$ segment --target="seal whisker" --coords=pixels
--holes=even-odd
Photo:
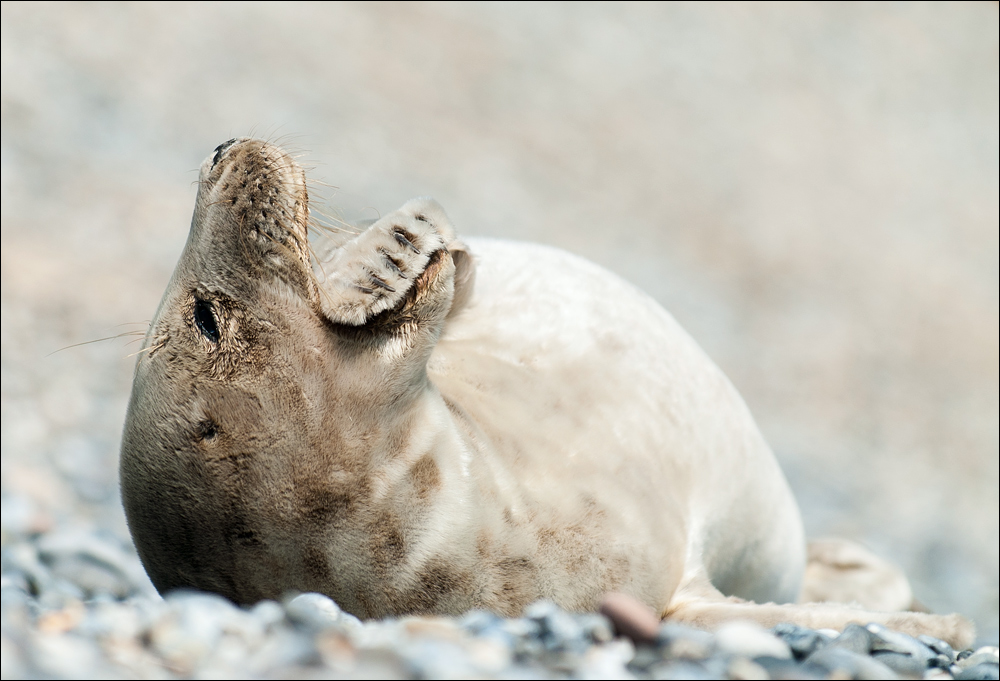
[[[129,354],[124,358],[129,358],[146,353],[150,353],[165,346],[165,342],[161,342],[159,343],[142,349],[134,353]]]
[[[137,340],[142,340],[146,335],[146,331],[140,330],[130,330],[115,335],[76,343],[62,347],[47,354],[45,357],[49,357],[62,351],[91,344],[132,336],[137,336]],[[134,340],[130,342],[136,342]]]

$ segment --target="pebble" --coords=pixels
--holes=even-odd
[[[878,625],[850,625],[841,633],[782,623],[770,631],[745,622],[729,623],[713,633],[670,622],[663,623],[644,603],[624,594],[609,594],[598,613],[570,613],[545,600],[528,606],[521,617],[505,618],[480,610],[457,617],[406,617],[362,622],[322,594],[302,593],[241,608],[216,595],[187,591],[176,591],[161,599],[153,590],[128,542],[89,527],[58,520],[49,525],[27,520],[31,510],[5,496],[4,509],[11,509],[11,522],[4,517],[0,613],[2,678],[265,678],[346,676],[364,678],[789,679],[855,678],[996,679],[999,671],[996,646],[956,652],[945,642],[929,637],[914,638]]]
[[[872,650],[872,636],[868,629],[860,625],[852,623],[846,626],[842,632],[828,645],[831,647],[847,650],[860,655],[868,655]]]
[[[830,677],[839,678],[862,679],[893,679],[898,678],[892,669],[868,656],[855,652],[847,647],[841,647],[830,645],[818,651],[809,657],[807,661],[811,666],[825,670]]]
[[[599,611],[612,622],[616,632],[631,639],[637,643],[652,643],[658,634],[660,623],[660,619],[652,608],[635,598],[624,593],[609,593],[602,600]]]
[[[793,656],[788,643],[758,625],[747,622],[738,621],[723,625],[715,634],[716,645],[722,652],[747,658],[764,657],[770,657],[780,659],[787,659]]]
[[[772,631],[786,643],[797,660],[802,660],[831,642],[834,639],[826,634],[790,623],[780,623]]]

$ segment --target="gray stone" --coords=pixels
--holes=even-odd
[[[273,676],[277,674],[290,677],[289,668],[319,665],[322,659],[312,636],[288,627],[276,627],[259,644],[248,649],[246,662],[241,667],[253,674],[263,676]]]
[[[585,635],[584,629],[574,617],[557,606],[553,603],[546,601],[540,601],[529,606],[525,611],[525,617],[536,622],[539,626],[538,633],[543,646],[550,651],[582,652],[589,644],[589,635]]]
[[[865,628],[872,634],[872,652],[892,652],[910,656],[920,663],[922,667],[926,667],[928,661],[937,655],[933,650],[915,638],[904,633],[893,631],[880,624],[872,623]]]
[[[659,664],[653,667],[650,671],[650,676],[653,679],[672,680],[686,679],[697,680],[719,678],[717,675],[713,674],[702,665],[691,660],[671,660]]]
[[[905,676],[914,676],[919,677],[923,675],[927,668],[925,662],[908,654],[892,651],[879,650],[872,653],[872,659],[884,664],[898,674]]]
[[[959,661],[958,666],[964,669],[975,665],[984,663],[993,664],[1000,662],[995,654],[991,652],[977,652]]]
[[[850,651],[860,655],[869,655],[872,649],[872,634],[868,629],[860,625],[851,623],[847,625],[837,638],[832,641],[829,646]]]
[[[665,655],[672,658],[699,660],[709,658],[715,647],[714,637],[710,633],[674,623],[668,622],[661,625],[656,642],[658,647],[662,649]]]
[[[55,573],[77,584],[88,594],[107,593],[120,597],[146,589],[148,585],[148,579],[136,555],[116,537],[106,532],[95,532],[73,527],[62,529],[42,536],[38,541],[38,552],[40,557]]]
[[[916,638],[922,643],[938,654],[947,657],[951,661],[955,660],[956,654],[953,648],[946,642],[940,639],[926,635],[921,635]]]
[[[992,662],[983,662],[978,664],[972,665],[960,670],[953,678],[963,681],[975,681],[991,679],[995,680],[1000,678],[1000,665]]]
[[[585,636],[589,637],[593,643],[606,643],[611,641],[614,637],[614,632],[612,622],[606,617],[596,613],[588,613],[584,614],[576,615],[577,622],[580,624]]]
[[[893,679],[898,678],[895,672],[885,665],[865,655],[854,652],[848,648],[831,644],[813,654],[805,661],[809,664],[824,669],[831,675],[845,676],[855,679]]]
[[[455,642],[431,638],[418,638],[396,648],[409,674],[417,678],[470,678],[477,675],[477,671],[463,648]]]
[[[325,595],[317,593],[306,593],[291,597],[284,604],[285,611],[290,621],[308,629],[321,629],[336,625],[342,618],[342,611],[334,601]]]
[[[715,634],[716,645],[720,650],[729,654],[751,658],[765,656],[779,658],[791,658],[792,654],[789,646],[785,641],[764,629],[758,625],[747,622],[736,621],[723,625]]]
[[[771,679],[824,679],[827,675],[826,670],[821,667],[810,664],[803,664],[787,658],[757,657],[754,661],[763,668]]]
[[[190,591],[175,591],[167,595],[164,614],[151,625],[148,635],[151,647],[171,664],[183,672],[194,669],[206,655],[214,651],[224,632],[226,622],[236,616],[237,608],[227,600],[217,595]]]
[[[255,604],[250,610],[250,615],[260,622],[265,628],[270,629],[279,625],[285,621],[285,609],[278,602],[271,600],[264,600]]]
[[[31,665],[36,670],[35,674],[55,678],[79,678],[83,676],[91,678],[109,678],[111,673],[98,646],[95,641],[71,633],[66,634],[37,634],[33,636],[29,647]]]
[[[27,582],[28,591],[36,596],[48,590],[53,580],[51,573],[45,565],[40,561],[36,548],[28,542],[18,542],[4,547],[0,553],[4,574],[16,573]]]
[[[786,642],[797,660],[801,660],[807,657],[832,641],[831,637],[817,631],[790,623],[780,623],[772,630],[774,634]]]
[[[594,646],[587,650],[579,666],[572,674],[573,678],[588,679],[634,679],[633,667],[629,664],[635,659],[636,648],[630,639],[621,638],[604,645]]]
[[[998,656],[998,648],[995,646],[984,646],[975,650],[973,654],[963,660],[965,665],[976,664],[982,662],[989,662],[996,663],[1000,662],[1000,656]]]
[[[473,634],[477,635],[485,631],[489,631],[498,627],[503,619],[491,611],[483,610],[472,610],[463,615],[459,622],[461,626]]]

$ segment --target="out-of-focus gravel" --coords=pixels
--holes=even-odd
[[[324,594],[289,594],[280,602],[266,600],[242,609],[214,594],[175,591],[162,600],[152,595],[138,560],[118,537],[79,524],[48,533],[6,534],[2,557],[2,678],[483,678],[684,679],[855,678],[998,679],[997,646],[955,652],[947,643],[924,635],[917,639],[875,624],[849,626],[841,633],[782,624],[769,631],[743,621],[727,624],[713,634],[670,623],[660,624],[653,610],[621,594],[596,613],[567,613],[548,601],[534,603],[518,618],[503,618],[481,610],[458,617],[410,617],[364,622],[344,612]],[[31,508],[9,509],[30,517]]]
[[[197,673],[173,661],[170,646],[196,645],[200,625],[246,676],[320,664],[350,674],[346,657],[372,650],[374,665],[423,675],[404,654],[361,643],[412,624],[373,624],[296,638],[286,660],[262,642],[312,629],[298,622],[285,604],[250,614],[192,596],[161,602],[141,573],[128,539],[117,491],[117,450],[134,361],[132,337],[55,350],[128,331],[142,332],[183,246],[194,198],[196,167],[218,142],[252,132],[301,150],[326,211],[352,220],[393,209],[415,195],[434,194],[463,232],[556,244],[603,264],[656,296],[706,349],[740,388],[797,491],[809,533],[856,538],[905,567],[919,599],[936,611],[959,611],[976,619],[984,642],[996,645],[1000,495],[998,495],[998,5],[397,5],[3,3],[1,41],[3,675],[132,676]],[[597,664],[619,669],[628,655],[616,642]],[[472,645],[465,619],[443,625],[459,632],[455,646]],[[201,623],[193,612],[211,602],[218,613]],[[178,643],[153,631],[186,629]],[[448,658],[448,633],[433,639]]]

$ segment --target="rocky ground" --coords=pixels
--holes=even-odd
[[[748,623],[731,623],[713,634],[670,623],[662,624],[639,603],[622,596],[606,600],[602,613],[570,614],[545,601],[530,605],[520,618],[505,619],[481,610],[453,618],[417,617],[361,622],[321,594],[289,594],[282,602],[266,601],[242,609],[215,595],[179,591],[162,600],[154,595],[130,546],[104,531],[66,526],[39,534],[39,519],[15,497],[4,498],[4,543],[2,561],[2,678],[462,678],[845,679],[998,679],[998,648],[994,645],[956,652],[945,642],[923,635],[919,640],[875,624],[849,626],[841,633],[782,624],[770,632]]]
[[[918,599],[937,612],[960,612],[977,621],[983,645],[997,645],[1000,484],[998,441],[1000,109],[997,4],[529,4],[127,4],[4,3],[0,47],[2,205],[2,428],[3,676],[398,674],[754,675],[791,673],[773,638],[743,633],[771,645],[736,657],[724,639],[671,629],[658,646],[607,639],[608,622],[567,616],[540,605],[523,619],[500,623],[480,614],[453,621],[357,623],[309,600],[240,611],[201,596],[158,600],[136,561],[118,499],[117,454],[134,361],[134,335],[87,345],[79,343],[145,329],[187,236],[198,164],[217,144],[235,135],[260,134],[302,151],[319,209],[353,219],[390,211],[416,195],[435,195],[462,233],[538,241],[568,249],[615,271],[663,303],[734,381],[788,474],[811,537],[831,534],[860,541],[905,568]],[[883,664],[935,665],[932,674],[958,672],[911,641],[898,651],[872,633],[855,651]]]

